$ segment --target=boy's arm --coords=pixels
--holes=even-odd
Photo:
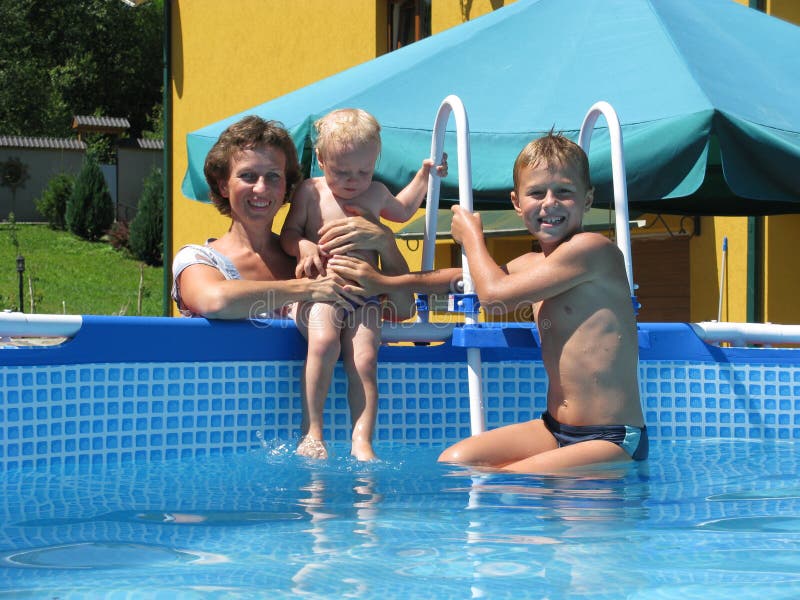
[[[422,165],[410,183],[394,197],[387,190],[387,197],[384,202],[384,206],[380,213],[381,217],[394,222],[404,222],[410,219],[421,205],[427,193],[429,176],[434,164],[433,160],[429,158],[423,161]],[[441,177],[446,177],[448,170],[446,152],[442,158],[442,163],[435,168],[435,175]]]
[[[311,192],[305,182],[296,192],[291,202],[287,216],[280,233],[280,243],[283,251],[297,259],[297,264],[295,272],[296,277],[311,276],[318,274],[325,275],[325,270],[318,246],[306,237],[305,228],[308,216],[307,206]]]
[[[416,272],[393,275],[388,275],[377,270],[366,262],[356,257],[338,255],[331,258],[329,266],[332,271],[347,280],[355,283],[345,286],[347,290],[357,294],[369,296],[390,293],[420,293],[443,294],[460,291],[462,272],[461,268],[452,268],[421,272]]]
[[[436,294],[441,294],[460,291],[462,271],[458,268],[400,274],[391,276],[380,272],[363,260],[349,256],[333,256],[329,263],[330,271],[353,283],[344,286],[347,292],[364,296],[385,295],[388,312],[383,317],[392,320],[405,320],[414,314],[413,292]]]
[[[528,253],[517,258],[502,267],[495,262],[489,253],[484,240],[480,215],[464,211],[458,206],[453,206],[452,235],[465,249],[473,282],[482,306],[488,310],[512,311],[519,307],[553,297],[597,276],[605,270],[604,264],[608,259],[609,247],[615,248],[605,237],[593,234],[577,234],[545,258],[541,253]]]

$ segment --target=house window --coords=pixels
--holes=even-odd
[[[387,14],[388,50],[392,51],[431,35],[431,11],[430,0],[388,0]]]

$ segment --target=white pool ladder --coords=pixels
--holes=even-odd
[[[600,101],[592,106],[585,116],[579,134],[579,144],[588,157],[591,138],[597,118],[604,116],[608,125],[610,139],[614,198],[616,242],[623,255],[627,279],[634,307],[638,308],[632,274],[632,268],[627,189],[621,129],[616,112],[608,102]],[[442,102],[437,113],[432,136],[431,157],[436,165],[441,163],[447,123],[452,112],[456,123],[458,170],[459,178],[459,205],[472,213],[473,207],[468,119],[462,102],[456,95],[449,95]],[[471,434],[476,435],[486,430],[481,375],[481,357],[479,347],[466,347],[467,354]],[[440,191],[440,179],[433,169],[429,178],[425,222],[422,263],[422,271],[432,270],[434,265],[436,231]],[[463,300],[467,306],[460,307],[465,316],[465,326],[478,324],[478,308],[466,255],[462,246],[463,290]],[[428,323],[427,297],[422,295],[419,303],[418,322]]]
[[[607,101],[598,101],[589,110],[585,116],[579,134],[579,144],[588,157],[591,138],[595,124],[600,115],[604,116],[608,125],[611,151],[615,221],[616,243],[623,255],[628,282],[635,309],[639,307],[634,295],[636,287],[633,281],[632,268],[630,231],[625,164],[621,128],[618,117],[613,107]]]
[[[436,116],[432,135],[431,156],[435,165],[441,164],[447,123],[452,112],[456,125],[457,157],[459,184],[459,206],[472,213],[473,205],[468,119],[462,101],[456,95],[449,95],[441,103]],[[480,349],[475,347],[466,347],[467,359],[471,434],[476,435],[486,430],[485,422],[481,370],[481,358]],[[432,168],[428,184],[422,263],[422,271],[433,270],[438,211],[441,179]],[[463,294],[455,295],[458,311],[464,313],[466,326],[478,324],[478,310],[477,301],[466,255],[462,246]],[[423,322],[428,321],[427,298],[423,302],[424,309],[418,315],[418,319]]]

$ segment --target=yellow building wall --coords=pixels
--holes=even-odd
[[[786,215],[778,217],[769,217],[765,218],[764,281],[764,322],[789,324],[800,324],[800,279],[798,275],[797,244],[800,231],[800,215]]]
[[[796,24],[800,24],[800,3],[796,0],[767,0],[766,9],[767,13]]]
[[[513,3],[516,0],[461,0],[457,2],[453,0],[433,0],[431,6],[431,28],[433,33],[437,33],[454,26],[468,21]]]
[[[747,217],[705,217],[701,219],[700,235],[692,238],[690,242],[690,276],[691,294],[690,309],[692,321],[718,320],[720,291],[720,283],[722,283],[722,308],[720,321],[746,322],[747,313],[747,270],[748,250]],[[724,281],[721,281],[723,239],[728,239]]]

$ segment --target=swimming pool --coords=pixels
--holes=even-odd
[[[57,467],[9,472],[3,477],[0,540],[0,588],[16,598],[124,597],[129,598],[467,598],[471,597],[598,598],[796,598],[800,592],[800,497],[797,442],[712,441],[655,442],[647,465],[589,471],[562,477],[483,475],[434,463],[439,449],[379,444],[383,463],[359,464],[341,454],[326,464],[313,464],[293,456],[289,446],[267,442],[267,447],[242,454],[96,467]]]
[[[797,467],[800,438],[800,362],[798,349],[723,347],[705,344],[688,324],[639,324],[640,385],[654,452],[645,467],[559,478],[482,476],[434,463],[441,448],[471,432],[464,348],[449,342],[434,346],[388,346],[380,349],[380,404],[376,445],[385,462],[362,466],[341,455],[327,464],[308,465],[290,453],[300,424],[299,375],[305,353],[301,336],[286,322],[213,322],[202,319],[84,317],[71,340],[48,348],[0,348],[0,476],[2,480],[1,587],[15,597],[76,597],[89,589],[138,598],[159,590],[163,597],[346,597],[452,597],[520,595],[555,598],[748,596],[797,597],[800,570]],[[533,417],[543,410],[546,381],[534,329],[496,325],[501,342],[481,349],[486,420],[489,427]],[[325,436],[343,445],[350,437],[344,374],[336,369]]]

